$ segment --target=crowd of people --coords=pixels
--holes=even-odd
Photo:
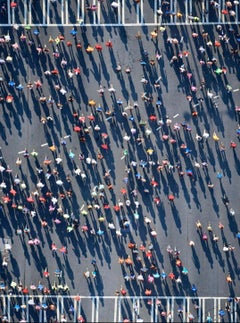
[[[196,226],[189,231],[186,241],[186,249],[182,252],[167,236],[165,246],[161,245],[162,255],[159,246],[159,225],[164,228],[164,204],[168,206],[174,216],[173,224],[180,232],[182,216],[177,214],[176,207],[180,195],[187,200],[188,193],[198,181],[200,190],[209,193],[209,199],[214,200],[215,187],[220,187],[222,196],[220,202],[226,209],[232,233],[237,242],[240,237],[236,216],[239,211],[239,205],[234,206],[232,200],[224,186],[223,179],[229,175],[230,169],[238,175],[239,162],[238,158],[240,129],[238,100],[239,90],[229,70],[235,71],[239,63],[239,31],[236,25],[218,25],[209,31],[195,25],[189,26],[192,50],[184,33],[171,32],[171,28],[166,26],[157,27],[145,33],[138,31],[131,36],[135,49],[133,61],[123,62],[116,39],[111,35],[94,41],[82,27],[74,27],[65,32],[48,31],[48,36],[43,36],[43,30],[29,26],[24,28],[16,25],[11,28],[2,29],[0,40],[0,66],[1,142],[0,171],[2,239],[13,231],[14,243],[19,242],[27,259],[34,257],[40,278],[33,283],[11,273],[11,250],[5,250],[2,259],[4,278],[0,288],[4,293],[26,295],[74,294],[74,291],[68,282],[68,271],[63,269],[61,264],[69,260],[69,247],[76,242],[94,249],[114,243],[116,257],[112,261],[119,264],[121,276],[112,287],[112,295],[121,296],[141,294],[150,298],[172,288],[175,294],[197,296],[197,282],[192,282],[186,258],[189,253],[197,259],[196,250],[201,246],[210,262],[209,249],[217,254],[222,264],[224,255],[234,262],[238,244],[226,239],[224,219],[212,219],[212,215],[207,215],[207,224],[197,215]],[[170,81],[164,71],[165,63],[181,86],[185,104],[184,112],[176,105],[175,115],[167,104],[166,84]],[[86,279],[90,294],[102,278],[100,260],[88,258],[87,264],[82,270],[82,277]],[[225,103],[224,111],[229,115],[230,129],[229,136],[224,139],[220,114],[220,99]],[[224,276],[233,301],[236,274],[230,265]],[[29,131],[37,131],[40,141],[43,137],[46,142],[31,141]],[[7,144],[15,141],[19,143],[19,151],[8,151]],[[160,304],[162,318],[171,321],[171,314]],[[44,250],[57,267],[51,273],[49,260],[41,256]],[[97,87],[87,83],[91,67]],[[202,209],[196,193],[195,198],[197,209]],[[34,118],[37,130],[29,126]],[[214,155],[218,161],[219,168],[215,168]],[[197,232],[200,240],[195,240],[193,231]],[[191,321],[195,318],[191,312],[187,320]],[[219,93],[215,91],[214,82],[220,88]],[[212,117],[215,125],[211,127],[209,121]],[[78,322],[88,320],[81,315]],[[228,161],[234,159],[235,165],[229,165]],[[211,1],[211,5],[217,6],[217,1]],[[27,137],[20,137],[27,130]],[[184,195],[179,194],[178,184]],[[105,61],[105,56],[109,57],[109,63]],[[227,10],[233,10],[229,3]],[[64,315],[60,320],[66,322]],[[96,66],[97,59],[101,67]],[[35,307],[42,307],[36,302]],[[119,31],[118,40],[122,37]]]

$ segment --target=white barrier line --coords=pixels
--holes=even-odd
[[[149,27],[151,26],[156,27],[156,25],[153,21],[153,23],[147,23],[149,22],[141,24],[133,23],[105,23],[95,24],[96,27],[119,27],[126,26],[124,27],[143,26]],[[39,23],[35,23],[37,24],[32,24],[32,27],[73,27],[73,26],[77,27],[80,25],[76,24],[65,24],[49,23],[51,24],[43,23],[45,24]],[[164,26],[189,26],[193,24],[186,22],[175,22],[173,23],[164,23]],[[234,21],[230,23],[228,22],[225,23],[221,22],[217,23],[220,25],[224,25],[228,26],[233,25],[237,25],[240,23]],[[210,23],[205,22],[207,23],[201,23],[202,26],[209,25],[215,26],[217,22],[208,22]],[[0,22],[0,27],[13,27],[14,23],[8,24],[1,24]],[[83,23],[82,26],[88,27],[92,27],[94,25],[91,23]],[[17,25],[20,27],[24,27],[25,25],[21,23]],[[161,26],[161,24],[159,21],[159,26]],[[161,21],[161,20],[162,19],[158,20]]]
[[[50,22],[50,5],[51,5],[50,1],[47,1],[47,26]]]
[[[125,0],[122,0],[122,24],[125,24]]]
[[[42,24],[45,25],[46,19],[46,5],[45,0],[43,0],[42,10],[43,16]],[[49,7],[49,1],[47,2],[48,4]],[[48,20],[47,23],[48,25]]]
[[[96,25],[96,11],[94,10],[92,11],[93,19],[93,25]],[[97,5],[96,4],[95,0],[93,1],[93,5]]]
[[[79,300],[78,303],[78,311],[77,314],[78,312],[77,316],[80,316],[81,314],[81,300]]]
[[[24,0],[24,25],[28,24],[27,23],[27,13],[28,15],[27,10],[27,0]]]
[[[44,310],[43,315],[43,322],[46,323],[47,323],[47,312],[48,311]],[[46,297],[43,297],[43,301],[46,305],[47,301]],[[29,323],[29,320],[28,321]]]
[[[121,322],[121,298],[118,298],[118,322]]]
[[[10,1],[7,1],[7,5],[8,17],[8,24],[11,25],[11,12],[10,5]],[[14,24],[13,21],[12,24]],[[13,10],[12,11],[13,13]]]
[[[206,14],[207,12],[206,17],[206,21],[208,24],[209,20],[209,1],[207,0],[206,3]]]
[[[80,0],[77,0],[77,17],[76,21],[78,22],[80,18]]]
[[[238,6],[240,6],[236,4],[235,7],[235,12],[236,14],[235,19],[236,17],[235,22],[238,22],[239,14],[239,10]]]
[[[99,299],[97,296],[96,301],[96,315],[94,323],[95,322],[99,322]]]
[[[240,89],[235,89],[231,92],[236,92],[240,91]]]
[[[141,24],[143,24],[143,16],[144,18],[143,13],[143,1],[141,1],[140,4],[141,8],[140,6],[141,10],[140,11],[141,19]]]
[[[173,1],[174,0],[170,1],[170,8],[169,9],[170,13],[173,11]],[[173,20],[173,18],[172,20],[173,16],[171,13],[170,15],[170,21],[172,24]]]
[[[170,299],[167,299],[167,304],[166,309],[167,313],[170,313],[171,312],[170,307]],[[168,314],[167,317],[167,322],[171,322],[169,320]],[[156,306],[157,308],[157,305]]]
[[[172,322],[174,322],[174,313],[175,315],[174,308],[174,301],[172,297],[171,302],[171,306],[172,304],[171,308],[172,318]]]
[[[220,3],[219,2],[218,13],[218,22],[224,21],[220,18],[222,18],[221,10],[222,6],[221,0],[219,1]]]
[[[176,17],[177,11],[177,0],[174,0],[174,9],[175,15],[173,17],[173,21],[175,24],[176,20],[177,15]]]
[[[188,21],[188,1],[185,1],[185,22],[187,25]]]
[[[202,22],[204,22],[205,10],[205,1],[202,1],[201,6],[201,10]]]
[[[183,322],[186,322],[186,303],[185,299],[186,298],[182,299],[183,305]]]
[[[117,315],[118,305],[117,307],[118,303],[117,301],[118,301],[117,297],[115,297],[114,302],[114,318],[113,322],[116,323],[117,321]]]
[[[157,0],[155,0],[154,3],[154,23],[157,24]]]
[[[85,16],[85,11],[84,2],[85,1],[81,0],[81,17],[83,21],[84,24]]]
[[[172,117],[175,118],[179,116],[179,114],[177,114]]]
[[[26,301],[25,301],[27,306],[26,307],[26,321],[29,322],[29,310],[28,301],[29,297],[27,295]]]
[[[11,301],[9,295],[8,297],[8,311],[7,313],[8,319],[9,322],[11,318],[10,315],[11,317],[10,311]]]
[[[65,21],[67,25],[68,23],[68,17],[69,13],[68,6],[68,0],[65,0]]]
[[[63,25],[64,23],[64,0],[61,0],[61,21]]]
[[[98,5],[97,14],[97,20],[99,24],[101,20],[100,21],[101,17],[101,5],[99,1]]]
[[[192,8],[192,0],[189,0],[189,12],[191,16],[193,15]]]
[[[60,320],[60,315],[59,302],[59,297],[57,297],[57,301],[56,312],[57,320]]]
[[[15,10],[16,9],[12,8],[12,23],[14,26],[15,22]]]
[[[218,312],[221,308],[221,299],[218,299],[218,308],[216,308],[216,316],[218,317],[217,322],[221,322],[221,318],[219,314],[218,316]]]
[[[41,144],[41,147],[48,146],[48,143],[43,143],[45,144]]]
[[[140,22],[140,8],[139,4],[136,4],[136,23],[139,24]]]
[[[134,307],[136,303],[137,305],[136,300],[135,296],[132,300],[132,314],[133,322],[136,322],[137,317],[136,319],[136,317],[135,311]]]
[[[154,302],[152,298],[151,307],[151,322],[156,322],[156,320],[154,318],[154,313],[155,315],[154,310]]]
[[[205,318],[205,313],[206,315],[205,310],[205,299],[202,299],[202,320],[204,323],[206,319]]]
[[[28,17],[28,24],[30,24],[31,26],[32,22],[32,0],[29,1],[29,5],[28,12],[29,12]]]
[[[120,0],[119,1],[119,3],[118,1],[119,5],[117,9],[118,20],[118,24],[121,24],[121,10],[122,6],[121,5]]]
[[[95,298],[92,298],[92,320],[90,321],[95,322],[94,318],[95,310]]]
[[[41,309],[39,312],[39,322],[42,322],[42,314],[43,310]]]

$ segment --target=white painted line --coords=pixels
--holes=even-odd
[[[77,14],[76,18],[77,16],[76,21],[78,22],[80,18],[80,0],[77,0]]]
[[[22,154],[25,153],[25,150],[23,151],[18,152],[18,154]]]
[[[46,14],[45,16],[46,12],[46,5],[45,0],[43,0],[43,5],[42,9],[43,15],[43,19],[42,24],[45,25],[46,17],[45,18]],[[50,1],[47,2],[47,3],[49,7],[49,3]],[[49,21],[47,21],[47,24],[49,24]],[[49,8],[48,9],[49,11]]]
[[[125,9],[126,5],[125,4],[125,0],[122,0],[122,24],[125,24]]]
[[[238,6],[240,6],[236,4],[235,7],[236,18],[235,21],[238,22],[239,20],[239,10]]]
[[[65,21],[67,25],[68,23],[68,18],[69,14],[68,5],[68,0],[65,0]]]
[[[134,26],[152,26],[156,27],[156,23],[149,23],[147,22],[142,24],[132,23],[99,23],[95,24],[96,27],[120,27],[125,26],[123,27]],[[48,23],[50,24],[44,23],[45,24],[39,23],[35,23],[37,24],[32,24],[32,27],[72,27],[74,26],[78,28],[79,24],[70,24],[62,23],[64,24],[54,23]],[[186,22],[175,22],[173,23],[164,23],[164,26],[189,26],[193,24]],[[227,22],[226,23],[220,22],[218,24],[227,26],[234,25],[238,25],[239,23],[240,22],[231,22],[231,23]],[[217,22],[203,22],[205,23],[201,23],[201,25],[211,25],[215,26]],[[0,27],[13,27],[14,23],[8,24],[1,24],[0,22]],[[92,23],[83,23],[82,26],[88,27],[92,27],[93,25]],[[23,27],[26,25],[22,24],[18,24],[19,27]],[[161,25],[160,22],[159,25]]]
[[[140,4],[140,8],[141,8],[140,12],[141,18],[141,24],[143,24],[143,16],[144,18],[143,11],[143,1],[141,1]],[[139,7],[139,4],[138,5]]]
[[[57,320],[60,320],[60,314],[59,301],[59,297],[57,297],[57,304],[56,308]]]
[[[99,24],[101,21],[101,5],[99,1],[98,3],[97,16],[97,20]]]
[[[64,0],[61,0],[61,23],[64,24]]]
[[[118,300],[117,297],[115,297],[114,302],[114,320],[113,321],[114,323],[117,322],[117,309],[118,311],[117,300]]]
[[[193,14],[192,9],[192,0],[189,0],[189,13],[192,17]]]
[[[172,117],[175,118],[179,116],[179,114],[177,114]]]
[[[214,313],[213,316],[214,314],[213,321],[216,322],[217,322],[217,319],[218,315],[216,315],[217,311],[217,304],[216,306],[217,302],[217,300],[218,299],[214,298],[214,306],[213,311],[214,309]]]
[[[77,316],[80,316],[81,314],[81,298],[78,302],[78,307]]]
[[[188,1],[185,1],[185,23],[188,24],[189,23],[188,18]]]
[[[50,1],[47,1],[47,25],[51,24],[50,23]],[[44,1],[45,3],[45,0]]]
[[[81,0],[81,19],[82,17],[84,23],[85,20],[85,11],[84,4],[84,0]]]
[[[154,310],[154,301],[155,300],[151,299],[152,300],[151,305],[151,322],[156,322],[156,320],[154,318],[154,313],[155,315]],[[138,301],[139,303],[139,300]]]
[[[27,298],[25,302],[27,306],[26,307],[26,321],[29,322],[29,307],[27,303]]]
[[[15,10],[16,9],[12,8],[12,23],[14,26],[15,22]]]
[[[117,9],[118,20],[118,24],[121,24],[121,11],[122,7],[120,1],[121,0],[119,0],[118,4],[119,2],[119,5]]]
[[[222,5],[221,0],[219,0],[218,4],[219,2],[218,13],[218,22],[224,21],[220,18],[222,18],[221,9],[222,11]]]
[[[167,304],[166,309],[167,313],[170,313],[171,312],[170,305],[170,298],[167,299]],[[167,322],[170,322],[168,315],[167,316]]]
[[[63,298],[61,295],[61,314],[64,314],[64,309]]]
[[[95,310],[95,298],[92,298],[92,320],[90,321],[95,322],[94,318]]]
[[[99,322],[99,298],[96,298],[96,313],[95,322]]]
[[[154,3],[154,23],[157,24],[157,0],[155,0]]]
[[[174,300],[175,299],[171,298],[171,306],[172,304],[171,308],[172,318],[172,322],[174,322],[174,313],[175,315],[174,308]]]
[[[205,4],[206,12],[206,22],[209,22],[209,1],[206,1],[206,6]]]
[[[118,322],[121,322],[121,298],[118,298]]]
[[[201,318],[204,323],[206,319],[205,318],[205,313],[206,315],[205,310],[205,299],[202,299],[202,311],[201,310],[198,312],[202,312],[202,317],[203,318]]]
[[[203,23],[205,19],[205,1],[206,0],[202,1],[201,6],[201,18],[203,19],[201,19]]]
[[[27,23],[27,13],[28,15],[27,10],[27,0],[24,0],[24,25],[28,24]]]
[[[10,315],[10,309],[11,303],[9,295],[8,297],[7,295],[8,299],[8,312],[7,310],[8,321],[10,321],[11,317],[10,318],[11,313]]]
[[[41,147],[48,146],[48,143],[43,143],[45,144],[41,144]]]
[[[136,23],[139,24],[140,22],[140,9],[139,4],[136,4]]]
[[[65,139],[71,137],[71,135],[67,135],[63,137]]]
[[[170,7],[169,11],[172,12],[173,10],[173,1],[174,0],[170,1]],[[171,13],[170,15],[170,21],[172,24],[173,21],[173,17]]]
[[[30,26],[32,23],[32,0],[29,0],[28,7],[28,22],[27,22]]]
[[[236,92],[240,91],[240,89],[235,89],[231,92]]]
[[[7,5],[8,17],[8,24],[11,25],[11,12],[10,5],[10,1],[7,1]],[[13,21],[12,24],[14,24]]]

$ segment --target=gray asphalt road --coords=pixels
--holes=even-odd
[[[238,49],[237,36],[238,31],[231,32],[226,28],[228,43],[221,42],[221,47],[207,46],[205,42],[218,40],[216,28],[211,26],[203,28],[208,34],[207,40],[201,36],[202,28],[178,26],[159,31],[156,39],[151,39],[152,28],[78,28],[75,40],[70,33],[71,28],[39,28],[39,36],[33,35],[33,28],[29,31],[1,28],[2,35],[10,34],[11,42],[0,45],[1,57],[5,59],[10,54],[13,58],[12,63],[1,64],[1,92],[4,99],[9,92],[14,98],[13,103],[1,102],[1,164],[5,169],[1,173],[2,198],[9,194],[11,201],[3,204],[1,216],[1,237],[10,237],[12,249],[7,268],[2,274],[8,285],[13,279],[20,280],[28,287],[41,281],[44,285],[48,285],[48,280],[42,276],[46,267],[50,274],[49,280],[50,284],[58,280],[54,273],[58,267],[63,273],[63,282],[68,284],[71,294],[78,293],[84,295],[111,295],[123,285],[129,295],[145,295],[145,287],[151,287],[153,295],[193,295],[191,285],[196,284],[199,296],[233,296],[238,294],[239,269],[238,242],[235,235],[238,231],[239,200],[238,196],[239,168],[239,145],[234,149],[229,146],[231,141],[238,143],[236,131],[238,124],[235,109],[239,104],[239,54],[232,55],[232,49]],[[153,259],[139,252],[146,267],[150,267],[151,259],[159,272],[174,273],[176,277],[181,276],[182,284],[174,283],[167,277],[167,284],[157,281],[153,285],[147,282],[143,285],[136,281],[124,281],[124,271],[130,275],[130,266],[119,264],[118,259],[130,255],[134,260],[132,268],[137,276],[142,266],[128,247],[128,242],[147,245],[151,241],[153,245]],[[105,185],[104,198],[97,201],[101,208],[88,211],[87,215],[80,214],[93,200],[91,193],[101,182]],[[187,277],[182,274],[174,259],[170,260],[166,249],[168,245],[181,251],[179,258],[188,271]],[[97,278],[90,283],[82,276],[87,267],[92,270],[91,259],[96,259],[98,268]],[[67,245],[67,255],[51,251],[52,242],[56,243],[58,249]],[[66,38],[58,45],[49,42],[50,35],[55,40],[61,31]],[[85,52],[89,44],[93,47],[97,44],[102,45],[102,51]],[[30,154],[35,149],[38,153],[37,157],[24,158],[22,153],[26,148]],[[112,189],[107,188],[104,175],[109,168]],[[210,222],[219,240],[214,242],[207,227]],[[79,228],[67,233],[67,227],[73,224],[74,219],[80,222]],[[49,52],[38,55],[36,49],[40,44],[47,47]],[[119,213],[112,208],[120,199],[125,204]],[[27,226],[30,230],[29,234],[16,235],[16,230]],[[27,188],[13,184],[16,173]],[[78,166],[86,175],[86,181],[74,173]],[[204,130],[210,134],[209,138],[197,142],[196,135],[203,136]],[[90,234],[90,228],[103,230],[104,234],[100,236]],[[234,246],[234,252],[223,252],[224,243]],[[95,158],[98,166],[87,165],[86,157]],[[35,238],[40,240],[40,246],[29,246],[28,241]],[[216,69],[227,67],[227,74],[217,75]],[[27,207],[26,212],[12,206],[12,202]],[[39,102],[39,97],[50,97],[55,102]],[[202,233],[196,230],[196,222],[199,218],[202,224]],[[112,221],[122,236],[118,236],[116,230],[107,228]],[[59,75],[45,75],[47,70],[51,71],[58,69]],[[129,220],[129,229],[123,229],[123,220]],[[81,226],[87,224],[89,230],[85,234],[81,230]],[[229,272],[233,281],[231,285],[225,281]],[[59,59],[52,56],[57,47],[60,54]],[[45,185],[35,195],[39,181]],[[19,156],[22,162],[21,168],[14,163]],[[104,155],[102,161],[96,158],[99,150]],[[46,157],[52,161],[49,167],[43,163]],[[233,92],[227,93],[226,84],[231,84]],[[174,123],[180,123],[179,133],[174,130]],[[10,191],[12,186],[18,192],[14,198]],[[116,112],[114,118],[109,118],[108,110]],[[230,203],[225,206],[222,199],[226,195]],[[123,69],[120,73],[114,70],[119,63]],[[105,94],[101,97],[98,92],[101,84]],[[34,84],[39,79],[42,85],[38,90]],[[74,131],[75,125],[89,130]],[[104,43],[110,40],[114,47],[108,48]],[[26,86],[30,80],[34,88],[30,91]],[[52,117],[44,125],[40,118]],[[140,161],[155,162],[142,167]],[[172,204],[168,198],[169,194],[173,194],[175,198]],[[129,197],[131,205],[126,207],[124,200]],[[78,118],[82,116],[86,117],[86,126]],[[79,153],[84,153],[85,161],[79,160]],[[160,170],[167,157],[169,165]],[[162,102],[161,108],[155,108],[158,99]],[[129,163],[134,160],[138,163],[136,169]],[[66,137],[66,146],[61,145],[61,138]],[[201,239],[205,231],[208,238],[207,242]],[[73,69],[81,69],[80,75],[75,75]],[[56,86],[68,91],[62,95]],[[184,130],[185,121],[190,126],[191,130]],[[176,45],[171,43],[172,37],[180,42]],[[159,88],[153,84],[160,76]],[[152,221],[149,225],[144,220],[145,215]],[[211,103],[208,91],[216,98]],[[22,34],[27,36],[26,40],[18,41]],[[154,201],[155,196],[161,200],[158,206]],[[202,45],[206,51],[201,55],[199,49]],[[68,63],[65,67],[60,67],[63,59]],[[195,241],[195,247],[189,247],[189,241]],[[82,48],[78,50],[75,43],[81,42]],[[151,230],[156,230],[157,237],[151,236]],[[127,192],[125,199],[121,191],[123,187]],[[219,221],[224,225],[224,230],[219,230]],[[225,145],[225,151],[220,151],[221,142]],[[88,104],[91,99],[95,101],[95,107]],[[62,158],[60,165],[54,160],[58,157]],[[19,43],[19,49],[12,48],[14,43]],[[188,74],[179,72],[181,65]],[[212,140],[215,131],[219,141]],[[187,170],[192,170],[193,176],[187,176]],[[122,107],[116,103],[120,98],[123,102]],[[223,176],[221,180],[216,177],[219,171]],[[47,202],[40,202],[38,197],[44,197]],[[212,58],[216,58],[216,63],[209,65]],[[136,128],[136,135],[132,135],[131,128]],[[35,168],[44,168],[40,175]],[[35,202],[26,202],[31,195]],[[16,89],[19,84],[23,84],[23,90]],[[192,38],[192,32],[198,33],[198,37]],[[139,104],[137,108],[129,109],[135,103]],[[100,128],[99,134],[94,128],[97,124]],[[133,200],[140,202],[138,210]],[[210,182],[214,185],[213,190],[207,186]],[[101,148],[101,144],[107,144],[108,149]],[[71,41],[73,46],[67,47],[67,41]],[[138,192],[137,197],[132,193],[135,188]],[[132,70],[129,74],[125,72],[126,67]],[[178,60],[170,62],[175,54]],[[141,39],[135,36],[140,30]],[[136,140],[139,134],[144,141]],[[47,191],[51,191],[53,196],[47,196]],[[231,215],[230,209],[235,210],[235,215]],[[116,92],[108,92],[111,86]],[[138,172],[144,180],[138,180]],[[94,121],[88,119],[93,113]],[[124,158],[124,149],[129,152]],[[13,81],[15,86],[9,85],[9,81]],[[153,155],[149,153],[148,149],[153,149]],[[147,99],[141,99],[144,92]],[[185,173],[179,177],[179,170]],[[142,121],[146,121],[146,125],[140,125]],[[191,114],[198,111],[197,117]],[[128,116],[121,115],[124,110]],[[46,177],[48,170],[51,178]],[[169,118],[173,122],[167,125]],[[11,171],[6,171],[8,164]]]

